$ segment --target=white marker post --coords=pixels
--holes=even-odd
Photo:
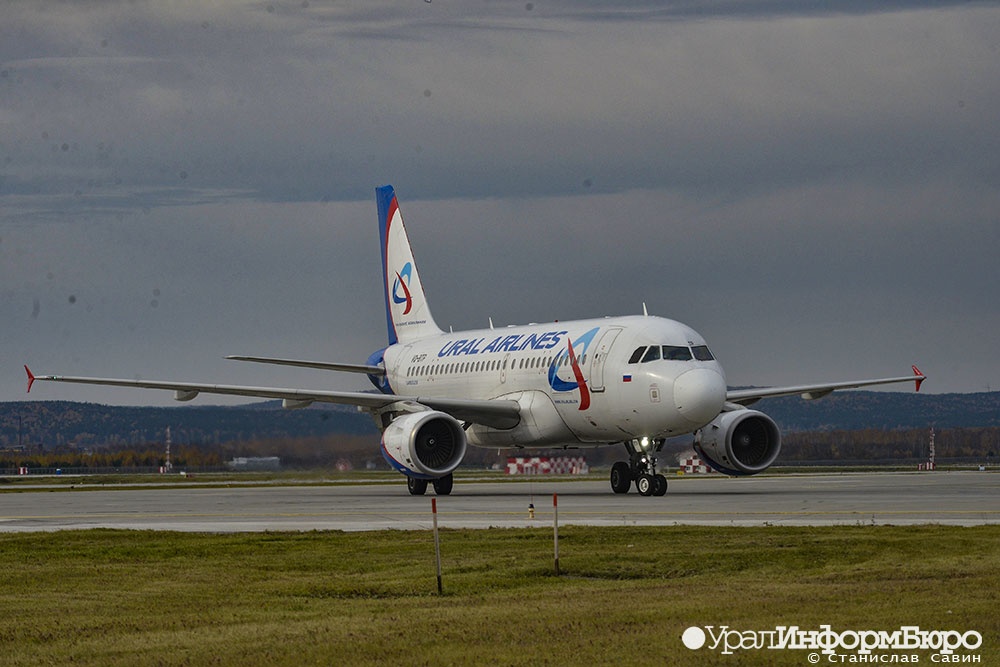
[[[557,494],[553,493],[553,503],[554,543],[554,559],[555,573],[558,577],[560,573],[559,561],[558,520],[558,509]]]
[[[442,594],[442,576],[441,559],[437,515],[436,498],[432,498],[433,531],[435,547],[437,580],[437,588],[439,595]]]

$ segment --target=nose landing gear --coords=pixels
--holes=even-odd
[[[630,455],[630,462],[619,461],[612,466],[610,482],[613,491],[618,494],[625,494],[630,490],[632,482],[635,481],[637,489],[642,496],[663,496],[667,490],[667,481],[665,476],[656,472],[656,459],[653,455],[662,449],[664,441],[660,439],[651,441],[644,438],[640,440],[628,441],[624,443]]]

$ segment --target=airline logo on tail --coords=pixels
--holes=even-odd
[[[412,272],[412,263],[407,261],[402,270],[396,273],[396,278],[393,284],[392,291],[392,298],[394,303],[398,305],[406,304],[402,314],[405,315],[409,314],[412,308],[413,300],[409,288]],[[402,296],[398,293],[402,290]]]

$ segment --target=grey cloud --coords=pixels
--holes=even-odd
[[[0,26],[0,314],[11,337],[12,372],[5,373],[7,398],[21,398],[20,361],[42,360],[49,371],[266,382],[269,375],[218,361],[226,353],[249,353],[361,360],[383,339],[371,188],[389,181],[396,185],[439,322],[461,328],[496,323],[639,312],[644,300],[653,312],[687,321],[710,339],[738,383],[792,382],[860,375],[928,359],[942,391],[1000,384],[991,334],[997,327],[998,146],[1000,16],[996,3],[588,2],[452,4],[446,3],[270,3],[118,3],[11,3]],[[316,376],[296,374],[288,382],[316,383]],[[960,358],[941,352],[956,341]]]
[[[17,139],[5,146],[12,161],[7,188],[65,194],[111,183],[137,190],[184,178],[183,188],[250,190],[273,201],[355,199],[365,196],[373,173],[412,180],[421,196],[572,193],[585,182],[602,192],[638,187],[755,188],[826,178],[863,169],[886,173],[899,166],[920,171],[931,161],[968,169],[984,136],[967,136],[968,146],[941,132],[942,125],[967,122],[975,127],[996,103],[997,85],[982,86],[996,50],[989,38],[997,22],[980,22],[972,11],[939,20],[925,12],[823,23],[727,22],[724,4],[713,9],[718,20],[664,27],[574,24],[555,18],[521,20],[557,28],[551,35],[511,34],[495,26],[515,21],[502,11],[482,18],[475,39],[462,39],[463,27],[478,18],[468,11],[445,23],[442,11],[423,21],[412,8],[400,17],[309,8],[273,16],[241,6],[226,14],[189,6],[187,12],[151,11],[121,18],[97,11],[109,26],[86,12],[49,37],[53,43],[69,38],[70,25],[90,25],[67,51],[86,54],[11,62],[21,84],[12,83],[9,112]],[[420,35],[416,40],[376,45],[355,32],[360,24]],[[873,33],[871,20],[884,22],[884,29]]]

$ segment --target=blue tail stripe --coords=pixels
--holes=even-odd
[[[384,292],[386,315],[388,344],[395,345],[398,341],[390,310],[390,288],[387,281],[387,264],[389,217],[395,195],[393,187],[388,185],[375,188],[379,223],[382,269],[383,291]]]

